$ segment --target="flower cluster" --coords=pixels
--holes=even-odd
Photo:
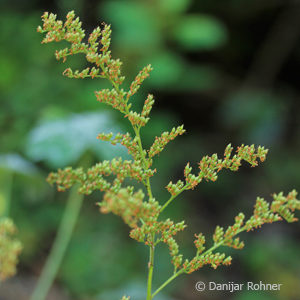
[[[122,158],[116,158],[109,161],[105,160],[88,169],[85,173],[82,168],[72,169],[70,166],[62,170],[60,168],[57,173],[51,172],[46,180],[51,184],[56,183],[59,191],[64,191],[77,183],[79,184],[79,192],[85,194],[91,194],[93,190],[108,191],[112,190],[115,192],[121,188],[121,183],[127,178],[135,179],[140,182],[145,182],[150,177],[154,175],[155,171],[150,169],[144,170],[140,165],[139,161],[122,160]],[[116,177],[112,183],[103,177],[109,177],[111,175],[115,175]]]
[[[104,103],[110,105],[114,108],[118,110],[122,113],[125,114],[127,110],[127,106],[124,97],[125,93],[123,90],[119,91],[113,88],[114,89],[104,89],[100,91],[96,91],[95,93],[96,97],[99,102]]]
[[[145,79],[149,76],[149,74],[152,69],[151,65],[144,67],[139,73],[131,84],[128,92],[119,87],[123,82],[125,77],[121,75],[121,70],[122,62],[118,59],[113,59],[109,50],[111,30],[110,25],[105,24],[102,30],[98,27],[89,35],[88,43],[82,42],[85,36],[85,32],[81,27],[81,23],[78,18],[75,18],[75,13],[72,11],[67,14],[66,21],[57,20],[55,14],[44,13],[42,17],[43,23],[43,27],[39,26],[37,30],[41,33],[47,33],[42,43],[57,42],[64,40],[70,43],[71,46],[55,52],[57,60],[63,59],[64,63],[68,56],[80,53],[84,54],[88,62],[97,65],[93,68],[88,67],[81,71],[77,70],[73,71],[70,67],[64,70],[63,75],[72,78],[106,78],[113,84],[113,89],[105,89],[95,92],[98,101],[104,103],[108,104],[122,113],[128,118],[132,125],[138,127],[145,126],[149,119],[148,117],[153,103],[153,96],[147,97],[142,113],[140,113],[130,110],[131,106],[129,102],[130,97],[136,93]]]
[[[112,212],[117,215],[121,216],[126,224],[132,228],[136,228],[141,220],[143,223],[150,222],[157,217],[159,206],[157,202],[153,201],[149,203],[144,201],[143,200],[145,196],[143,192],[140,190],[134,193],[133,192],[133,188],[128,187],[120,189],[117,193],[112,192],[108,192],[104,195],[103,202],[99,203],[100,209],[102,213],[107,213]]]
[[[170,141],[175,139],[178,135],[180,135],[184,134],[185,130],[184,128],[183,130],[183,125],[181,125],[176,128],[172,128],[171,132],[163,132],[161,136],[160,137],[156,137],[154,142],[152,146],[150,148],[148,152],[149,157],[151,158],[161,152]]]
[[[11,219],[5,218],[1,218],[0,221],[0,279],[1,281],[12,276],[16,273],[16,266],[18,262],[18,257],[22,249],[22,245],[18,240],[13,237],[16,232],[16,228],[14,224]]]
[[[163,287],[180,274],[193,272],[201,268],[205,265],[210,265],[214,268],[231,263],[231,257],[215,251],[219,246],[226,246],[241,250],[245,244],[236,237],[241,232],[255,229],[266,223],[270,223],[284,219],[290,222],[296,221],[294,211],[300,209],[300,201],[296,199],[297,194],[295,190],[285,196],[281,193],[272,195],[274,199],[270,206],[263,198],[257,198],[253,214],[246,222],[244,214],[240,213],[235,219],[235,223],[226,229],[217,226],[212,238],[214,245],[206,250],[205,243],[205,238],[203,234],[195,235],[196,255],[191,260],[183,259],[183,255],[179,253],[179,246],[175,239],[175,235],[186,227],[184,222],[176,223],[169,219],[160,220],[161,212],[184,190],[193,189],[204,179],[208,181],[216,181],[218,172],[225,168],[236,172],[244,160],[254,167],[265,160],[268,150],[260,147],[241,145],[233,155],[233,148],[230,144],[226,147],[223,158],[218,158],[217,154],[203,157],[198,164],[199,170],[197,174],[192,174],[192,168],[188,162],[184,170],[184,181],[180,180],[174,184],[170,182],[166,188],[172,196],[162,205],[154,198],[150,181],[156,170],[151,168],[155,156],[162,152],[169,142],[185,132],[183,125],[163,133],[155,139],[152,145],[148,150],[144,149],[140,132],[143,126],[148,123],[154,102],[154,97],[150,93],[145,100],[141,113],[134,111],[130,102],[131,97],[136,94],[144,81],[150,74],[152,68],[149,64],[141,70],[130,85],[129,90],[120,87],[125,79],[121,72],[122,62],[118,59],[112,59],[110,49],[111,26],[103,24],[103,30],[98,27],[90,34],[86,43],[83,42],[85,33],[78,18],[75,18],[74,12],[69,12],[65,22],[56,19],[56,15],[46,13],[42,16],[43,26],[38,26],[38,31],[46,34],[43,43],[56,42],[64,40],[70,43],[70,47],[56,51],[56,58],[66,61],[67,57],[79,53],[84,54],[88,63],[95,64],[80,71],[67,68],[63,74],[70,78],[105,78],[111,83],[111,89],[105,89],[95,92],[97,100],[110,106],[119,111],[131,123],[134,135],[128,133],[124,134],[102,133],[98,135],[98,139],[109,142],[114,145],[120,144],[127,148],[133,160],[124,160],[120,158],[116,158],[109,161],[103,161],[85,171],[81,168],[76,169],[68,168],[52,173],[48,176],[48,183],[56,183],[58,190],[64,191],[77,183],[80,193],[89,194],[96,190],[104,192],[103,200],[99,204],[101,213],[107,213],[111,212],[121,217],[126,224],[131,228],[130,237],[150,247],[147,300],[151,300]],[[152,281],[154,261],[154,248],[159,243],[163,243],[168,246],[174,270],[173,276],[164,283],[156,292],[152,293]],[[147,193],[140,189],[135,191],[133,186],[126,186],[124,181],[128,178],[135,180],[143,185]],[[125,295],[121,300],[130,300]]]
[[[258,165],[258,159],[262,162],[265,160],[268,150],[260,146],[256,149],[254,145],[248,146],[242,145],[236,149],[237,154],[231,156],[233,148],[230,143],[226,148],[224,152],[224,159],[219,159],[216,153],[211,156],[207,156],[203,157],[199,163],[199,173],[196,175],[191,173],[192,169],[189,163],[186,166],[184,170],[185,184],[179,179],[174,185],[171,181],[166,187],[166,188],[172,196],[176,196],[184,190],[193,189],[204,179],[212,181],[216,181],[218,177],[217,173],[223,169],[228,169],[232,171],[237,171],[241,165],[241,161],[243,160],[249,163],[253,167]]]
[[[254,206],[253,215],[244,223],[245,215],[242,213],[235,217],[235,223],[231,226],[229,226],[225,232],[222,227],[217,226],[213,235],[213,247],[204,253],[205,238],[203,234],[196,235],[196,239],[194,242],[197,250],[196,255],[192,260],[186,260],[181,268],[187,273],[194,272],[205,265],[210,264],[213,268],[217,268],[220,264],[229,265],[231,261],[231,257],[226,257],[225,253],[213,253],[213,250],[223,245],[237,249],[241,249],[244,247],[244,243],[235,236],[244,231],[249,231],[259,227],[267,223],[271,223],[282,220],[282,218],[289,222],[294,222],[298,220],[294,216],[295,209],[300,210],[300,200],[297,199],[297,193],[294,189],[286,196],[281,193],[273,195],[273,200],[271,205],[262,198],[258,197]]]
[[[144,80],[148,77],[149,77],[150,73],[153,69],[151,66],[152,65],[148,65],[142,69],[136,77],[134,81],[131,83],[129,91],[127,94],[127,100],[137,92]]]
[[[144,104],[141,114],[142,117],[147,118],[149,116],[155,101],[154,100],[153,95],[149,94],[146,99],[144,103]]]
[[[157,219],[159,212],[160,206],[156,206],[156,214],[152,214],[152,219],[145,222],[141,226],[134,229],[130,232],[130,236],[134,239],[140,242],[143,242],[147,245],[156,245],[161,242],[165,243],[168,246],[171,257],[171,261],[175,268],[175,270],[181,265],[182,261],[182,256],[179,252],[179,247],[174,237],[177,233],[183,230],[186,226],[183,221],[178,223],[175,223],[169,219],[167,219],[164,221],[158,221]],[[156,235],[156,239],[152,238]]]
[[[108,141],[113,145],[120,144],[127,148],[129,154],[133,157],[135,161],[142,160],[141,156],[140,151],[138,144],[138,139],[137,137],[133,138],[131,136],[129,133],[123,134],[118,133],[113,138],[113,133],[105,134],[106,133],[102,133],[97,136],[97,138],[104,141]],[[145,151],[143,155],[146,155]]]
[[[218,253],[207,253],[199,257],[195,257],[191,260],[190,261],[186,260],[183,265],[184,272],[189,274],[201,268],[205,265],[211,265],[215,270],[218,266],[223,265],[230,265],[231,263],[232,258],[230,256],[226,257],[225,253],[221,254],[217,252]]]

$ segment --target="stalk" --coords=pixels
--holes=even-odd
[[[154,260],[154,251],[155,247],[153,243],[150,247],[149,262],[148,278],[147,285],[147,300],[152,300],[152,280],[153,276]]]
[[[173,276],[172,276],[167,280],[152,294],[152,298],[154,298],[155,294],[156,295],[166,286],[178,276],[183,273],[183,269],[181,269],[181,270],[173,274]]]
[[[150,247],[149,260],[148,270],[147,291],[147,300],[152,300],[152,283],[153,279],[154,259],[154,254],[155,246],[154,244],[155,240],[155,236],[156,235],[152,234],[152,244],[148,247]],[[143,152],[143,148],[142,144],[139,129],[134,128],[134,130],[136,135],[138,139],[139,150],[143,161],[144,169],[147,169],[146,160]],[[147,190],[149,198],[149,199],[153,198],[151,186],[149,177],[148,179],[147,177],[146,186]]]
[[[149,264],[148,272],[147,289],[147,300],[152,300],[152,282],[153,278],[154,258],[154,251],[155,247],[154,243],[155,239],[155,235],[153,233],[152,238],[152,245],[150,245]],[[146,159],[144,153],[142,142],[140,134],[140,127],[132,125],[132,127],[134,131],[138,141],[138,146],[139,152],[141,156],[144,169],[145,171],[147,168],[147,164]],[[100,66],[103,72],[105,77],[110,81],[112,85],[115,89],[120,96],[120,90],[118,85],[114,81],[110,80],[109,76],[106,71],[103,65],[101,64]],[[149,198],[150,199],[154,198],[153,197],[150,180],[149,177],[146,180],[146,184],[145,184]],[[129,113],[129,110],[127,106],[126,109],[126,113]],[[31,299],[34,300],[36,299]]]
[[[75,186],[70,191],[66,206],[63,217],[60,224],[57,234],[49,256],[48,257],[39,279],[36,287],[30,299],[31,300],[44,300],[46,297],[54,281],[72,235],[73,230],[79,214],[82,204],[84,196],[77,192],[77,187]]]

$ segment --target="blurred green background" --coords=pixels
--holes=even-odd
[[[36,32],[42,12],[47,11],[56,13],[61,20],[69,10],[76,10],[88,33],[102,21],[112,24],[112,49],[114,57],[118,57],[124,62],[123,71],[129,84],[143,65],[151,63],[155,69],[135,99],[137,106],[141,106],[148,92],[154,93],[156,100],[151,121],[142,132],[145,145],[150,146],[155,136],[177,125],[184,124],[188,133],[172,142],[156,161],[157,174],[152,180],[155,196],[162,204],[169,196],[164,188],[169,181],[182,178],[183,168],[188,161],[195,166],[202,156],[216,152],[221,155],[229,141],[235,146],[242,144],[261,144],[270,149],[267,161],[255,169],[245,165],[236,173],[223,171],[216,183],[202,183],[197,190],[187,192],[175,202],[165,214],[177,221],[185,219],[189,227],[177,237],[186,256],[193,255],[193,233],[204,232],[209,238],[217,224],[224,226],[232,224],[234,215],[243,210],[249,217],[257,195],[270,199],[270,193],[300,188],[300,98],[299,80],[300,60],[300,5],[298,1],[264,0],[209,0],[106,0],[99,1],[67,0],[47,1],[35,0],[1,0],[0,13],[0,214],[12,216],[19,229],[19,236],[24,246],[17,276],[0,286],[0,300],[28,299],[51,247],[64,207],[67,193],[58,193],[45,182],[47,174],[59,167],[77,166],[83,155],[89,155],[94,162],[125,154],[124,150],[96,140],[99,132],[127,132],[128,124],[118,114],[97,102],[93,92],[105,86],[102,80],[72,80],[60,75],[67,66],[56,62],[53,52],[63,46],[58,44],[40,45],[41,35]],[[148,249],[128,238],[128,229],[117,216],[100,214],[95,204],[101,197],[101,193],[86,197],[73,237],[53,288],[48,299],[77,299],[110,300],[119,299],[125,293],[135,299],[144,299]],[[241,235],[247,245],[243,251],[226,251],[234,257],[232,266],[214,270],[207,268],[176,280],[156,299],[170,299],[300,300],[300,225],[283,223],[266,226],[257,232]],[[196,292],[194,286],[198,280],[225,283],[231,281],[244,283],[248,281],[284,284],[281,292]],[[154,285],[158,285],[168,277],[172,270],[165,246],[157,250]],[[81,67],[86,63],[79,57],[70,58],[66,65]]]

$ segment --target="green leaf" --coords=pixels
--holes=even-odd
[[[150,58],[149,59],[153,68],[151,75],[148,80],[152,86],[162,88],[175,83],[179,81],[180,77],[184,70],[184,64],[179,56],[173,54],[173,53],[165,51],[166,52],[159,52],[155,55]]]
[[[12,173],[16,173],[24,175],[31,176],[36,175],[38,172],[37,168],[29,161],[25,159],[19,155],[15,153],[8,153],[6,154],[0,154],[0,170],[8,171]]]
[[[126,156],[126,149],[118,145],[114,146],[107,142],[97,140],[97,135],[101,132],[111,132],[116,133],[121,130],[112,116],[106,112],[100,113],[87,113],[75,114],[68,117],[56,120],[48,121],[42,123],[32,130],[29,135],[26,152],[29,157],[35,161],[39,161],[43,160],[52,167],[62,167],[74,163],[80,158],[82,154],[89,150],[93,152],[99,159],[110,159],[117,156]]]
[[[227,31],[224,25],[220,21],[215,18],[210,16],[203,15],[197,14],[199,15],[192,15],[182,18],[180,22],[175,26],[173,33],[174,37],[181,46],[189,50],[211,50],[224,45],[227,40]]]
[[[191,3],[191,0],[161,0],[157,2],[160,7],[160,9],[166,12],[171,13],[181,13],[187,10]]]
[[[108,20],[104,20],[108,23],[112,23],[113,28],[115,28],[114,33],[114,42],[123,49],[127,47],[131,51],[138,49],[149,50],[149,48],[155,48],[160,42],[160,35],[158,25],[155,20],[155,16],[151,15],[151,11],[147,5],[141,2],[141,3],[127,1],[105,1],[101,7],[101,14],[104,13]]]

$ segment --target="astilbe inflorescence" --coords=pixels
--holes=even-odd
[[[18,257],[22,249],[21,242],[14,237],[17,230],[12,220],[8,218],[4,217],[0,219],[0,281],[4,280],[12,276],[16,273],[16,266],[18,262]]]
[[[193,189],[204,179],[208,181],[215,181],[222,168],[237,172],[243,160],[254,167],[265,160],[268,150],[260,147],[241,145],[233,155],[233,148],[230,144],[226,147],[223,158],[218,158],[217,154],[203,157],[198,164],[199,171],[194,175],[189,163],[185,166],[184,173],[185,182],[179,180],[174,185],[171,181],[166,187],[171,196],[162,206],[153,196],[149,179],[155,174],[156,170],[151,168],[154,159],[166,146],[170,141],[185,133],[183,126],[174,127],[170,132],[163,132],[160,137],[156,137],[151,147],[147,150],[143,148],[140,132],[141,128],[147,124],[154,101],[153,96],[149,94],[145,101],[141,112],[133,111],[131,97],[136,94],[144,80],[148,77],[153,67],[149,65],[140,71],[127,90],[121,87],[125,78],[121,73],[121,60],[113,59],[109,50],[111,30],[109,25],[104,24],[102,30],[98,27],[89,35],[87,42],[83,42],[85,33],[78,18],[75,18],[74,12],[69,12],[65,22],[56,19],[56,15],[46,13],[42,16],[43,26],[38,26],[38,31],[46,34],[43,43],[65,41],[69,42],[70,46],[55,53],[57,59],[65,62],[68,56],[80,53],[85,55],[87,62],[95,65],[80,71],[67,68],[62,74],[70,78],[105,78],[111,83],[112,88],[94,92],[98,101],[111,106],[122,114],[129,120],[133,129],[133,135],[129,133],[124,134],[100,133],[97,138],[115,145],[120,144],[127,148],[133,160],[124,160],[120,158],[116,158],[109,161],[103,161],[85,171],[81,168],[73,169],[69,167],[49,175],[48,182],[57,184],[58,190],[64,191],[75,184],[79,185],[78,192],[85,194],[89,194],[95,190],[104,192],[103,200],[99,204],[101,213],[107,213],[111,212],[121,217],[127,225],[131,228],[130,237],[149,246],[150,254],[148,279],[147,300],[151,299],[168,283],[182,273],[190,273],[206,265],[216,268],[220,265],[230,265],[231,257],[215,251],[221,245],[241,249],[245,245],[235,236],[244,231],[250,231],[266,223],[270,223],[284,219],[290,222],[296,221],[293,212],[300,209],[300,201],[296,199],[297,194],[295,190],[285,196],[281,193],[273,195],[274,200],[270,206],[263,198],[257,198],[253,214],[246,222],[244,214],[240,213],[235,219],[235,223],[225,230],[218,225],[212,239],[214,245],[205,251],[205,238],[203,234],[195,235],[196,254],[194,258],[183,260],[183,256],[179,251],[179,247],[175,239],[176,234],[186,227],[185,222],[174,223],[171,219],[160,220],[160,213],[184,190]],[[152,281],[154,248],[159,242],[168,245],[174,270],[174,275],[152,294]],[[134,179],[143,185],[147,191],[147,201],[145,193],[141,189],[134,192],[134,187],[124,185],[125,178]]]
[[[272,223],[284,219],[288,222],[294,222],[298,220],[294,215],[295,209],[300,210],[300,201],[296,199],[297,193],[294,189],[286,196],[281,193],[273,195],[273,199],[271,206],[262,198],[258,197],[255,204],[253,214],[246,222],[245,219],[245,215],[242,213],[235,217],[235,223],[224,231],[224,228],[217,226],[213,235],[213,247],[205,252],[205,238],[202,234],[196,235],[195,245],[197,250],[196,256],[191,260],[186,260],[183,265],[184,272],[190,273],[200,268],[206,264],[210,264],[213,268],[217,268],[220,264],[227,265],[231,263],[231,257],[224,254],[216,253],[212,251],[222,245],[237,249],[241,249],[244,247],[244,243],[234,236],[244,231],[250,231],[259,227],[267,223]]]
[[[173,184],[171,181],[166,187],[172,196],[176,196],[184,190],[193,189],[204,179],[212,181],[216,181],[218,177],[217,173],[223,169],[228,169],[232,171],[237,171],[241,164],[242,159],[247,162],[253,167],[258,166],[258,159],[262,162],[265,160],[268,150],[260,146],[256,149],[254,145],[248,146],[242,145],[236,149],[237,153],[231,157],[233,148],[230,143],[226,148],[224,154],[224,159],[219,159],[216,153],[211,156],[207,156],[203,157],[199,163],[199,171],[197,175],[192,174],[192,169],[188,163],[184,170],[185,184],[180,180]]]

